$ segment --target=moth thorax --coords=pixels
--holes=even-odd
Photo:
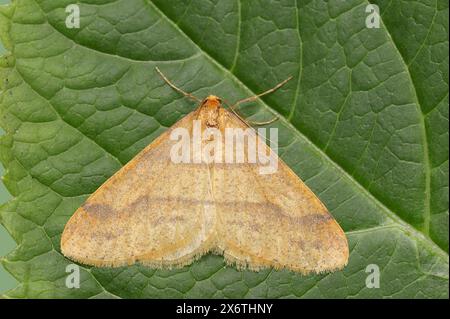
[[[216,129],[219,125],[219,121],[221,105],[221,101],[218,97],[211,95],[204,100],[204,101],[201,107],[200,112],[200,117],[205,126],[210,127],[216,127]]]

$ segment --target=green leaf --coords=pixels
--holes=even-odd
[[[396,1],[377,0],[382,16],[380,28],[365,27],[367,0],[282,0],[217,1],[141,0],[78,0],[81,11],[81,28],[67,29],[65,8],[72,0],[18,0],[1,9],[0,29],[3,43],[11,52],[1,60],[2,95],[0,121],[7,134],[1,139],[1,159],[7,170],[4,182],[14,198],[1,209],[1,221],[19,245],[3,261],[3,266],[20,281],[19,287],[7,293],[7,297],[119,297],[128,298],[161,297],[403,297],[429,298],[448,297],[448,4],[445,0]],[[346,231],[351,249],[349,264],[343,271],[321,275],[303,276],[286,271],[265,270],[260,272],[240,271],[224,264],[222,256],[209,255],[183,269],[166,271],[137,266],[114,269],[82,268],[81,289],[68,289],[65,285],[67,260],[60,254],[59,239],[66,221],[91,193],[155,138],[196,106],[166,86],[153,70],[158,65],[176,84],[198,96],[213,93],[232,101],[263,91],[291,75],[295,77],[282,89],[256,103],[247,105],[241,109],[252,120],[269,119],[274,113],[281,118],[278,122],[281,157],[317,194]],[[380,270],[380,288],[367,288],[366,266],[376,263]]]

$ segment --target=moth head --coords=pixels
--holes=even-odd
[[[202,106],[206,106],[212,108],[219,108],[222,104],[222,100],[218,97],[214,95],[209,95],[203,100],[202,105]]]

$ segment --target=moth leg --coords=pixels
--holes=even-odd
[[[279,118],[276,116],[274,116],[271,120],[258,122],[252,121],[246,121],[250,124],[254,126],[258,126],[267,125],[272,123],[278,120]]]
[[[223,100],[224,104],[228,105],[229,109],[245,124],[249,126],[258,126],[267,125],[272,123],[279,119],[278,118],[277,116],[274,116],[271,120],[258,122],[259,121],[253,121],[245,119],[244,120],[244,116],[237,110],[234,107],[230,106],[229,105],[225,100]]]

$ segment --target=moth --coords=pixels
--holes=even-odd
[[[100,267],[117,267],[139,263],[158,268],[182,267],[209,252],[223,255],[227,263],[255,271],[264,268],[286,269],[304,274],[340,270],[347,264],[349,253],[347,240],[344,232],[322,203],[291,169],[277,156],[257,134],[258,147],[279,161],[276,171],[270,174],[260,174],[258,165],[249,161],[237,163],[199,161],[195,162],[174,162],[170,155],[176,142],[171,137],[171,133],[180,128],[192,135],[195,123],[199,123],[201,132],[214,128],[225,135],[226,129],[248,129],[249,125],[233,108],[240,103],[252,101],[277,89],[290,79],[284,81],[266,92],[240,101],[227,110],[219,97],[211,95],[201,100],[177,87],[157,67],[157,71],[171,88],[200,103],[197,109],[187,115],[156,139],[93,193],[68,221],[61,237],[61,250],[65,256],[80,263]],[[222,137],[202,138],[202,146],[223,145]],[[233,147],[247,150],[248,145],[241,140]],[[192,159],[200,155],[195,148],[189,148]]]

